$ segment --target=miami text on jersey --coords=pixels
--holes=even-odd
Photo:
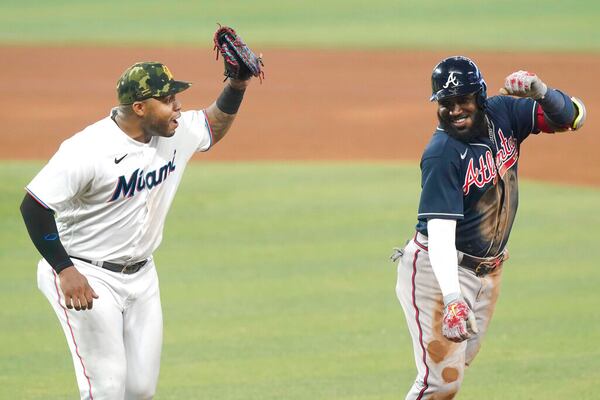
[[[478,157],[478,166],[475,168],[475,158],[470,158],[465,176],[463,188],[464,195],[468,194],[472,185],[482,188],[488,183],[495,179],[499,170],[500,179],[513,166],[515,165],[518,159],[518,154],[516,140],[512,137],[507,139],[500,128],[498,132],[500,140],[500,145],[496,157],[496,163],[490,149],[486,150],[485,154]]]
[[[158,169],[146,173],[138,168],[131,175],[128,180],[123,175],[118,178],[115,191],[109,201],[110,202],[117,200],[122,195],[125,197],[131,197],[135,195],[136,191],[140,191],[146,188],[149,190],[163,182],[176,167],[174,162],[175,160],[175,150],[173,157],[173,159]]]

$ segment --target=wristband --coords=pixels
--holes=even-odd
[[[227,114],[236,114],[241,104],[245,91],[232,88],[230,85],[227,85],[222,92],[218,98],[216,102],[217,107],[223,112]]]

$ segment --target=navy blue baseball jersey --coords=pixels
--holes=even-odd
[[[456,237],[456,246],[458,250],[479,257],[489,257],[498,255],[506,246],[516,213],[518,204],[518,189],[517,174],[520,145],[531,133],[538,133],[540,129],[536,122],[539,108],[534,100],[527,98],[519,99],[507,96],[495,96],[488,99],[485,111],[489,127],[487,137],[478,137],[466,143],[450,136],[438,126],[422,156],[421,162],[422,180],[421,185],[422,189],[419,206],[417,230],[427,236],[427,220],[436,218],[457,220]]]

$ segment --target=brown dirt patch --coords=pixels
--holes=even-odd
[[[439,340],[432,340],[427,347],[427,352],[434,363],[439,363],[445,359],[450,350],[451,346],[447,343],[443,342]]]
[[[262,86],[256,82],[249,90],[237,122],[227,138],[211,151],[198,157],[204,160],[418,160],[422,151],[436,124],[435,106],[428,102],[430,72],[435,63],[448,54],[429,52],[290,51],[292,50],[265,50],[266,80]],[[181,96],[185,108],[201,108],[210,104],[220,92],[221,61],[215,62],[211,49],[89,48],[2,47],[0,86],[4,94],[0,99],[0,119],[4,124],[0,154],[1,159],[47,159],[63,140],[92,122],[104,117],[115,103],[115,81],[125,68],[139,60],[158,60],[166,63],[178,78],[194,82],[194,86]],[[483,72],[491,92],[496,92],[507,74],[520,68],[537,72],[549,85],[560,88],[585,100],[589,113],[586,127],[576,134],[542,135],[527,140],[522,149],[521,176],[536,179],[600,186],[600,165],[596,153],[600,140],[596,132],[600,126],[594,114],[600,102],[600,92],[594,89],[596,74],[600,69],[600,55],[523,54],[471,53]]]
[[[456,381],[459,377],[459,373],[458,369],[450,367],[445,367],[442,372],[442,376],[443,380],[447,383],[451,383]]]

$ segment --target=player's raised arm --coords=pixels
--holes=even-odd
[[[208,121],[211,127],[214,143],[216,143],[223,138],[231,126],[237,114],[244,96],[245,91],[251,79],[245,80],[229,79],[217,100],[205,110]]]
[[[539,129],[549,133],[570,130],[576,130],[582,127],[585,121],[586,114],[586,110],[582,100],[575,97],[570,97],[561,91],[556,89],[550,88],[534,73],[528,71],[520,70],[509,75],[505,78],[504,87],[500,89],[500,93],[504,95],[511,95],[519,97],[527,97],[536,100],[540,107],[537,111],[536,122]]]
[[[262,56],[257,57],[231,27],[219,27],[214,35],[214,48],[217,52],[217,58],[221,53],[224,64],[224,72],[227,82],[222,92],[216,101],[205,110],[215,143],[224,137],[235,119],[247,88],[252,77],[257,77],[262,81],[264,74],[262,70]]]

